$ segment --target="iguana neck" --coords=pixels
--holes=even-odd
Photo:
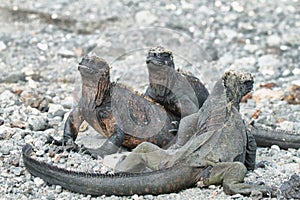
[[[226,92],[227,103],[231,103],[233,107],[234,106],[238,111],[240,110],[240,106],[239,105],[241,101],[242,97],[239,91],[234,91],[228,87],[224,87],[224,88]]]
[[[173,85],[174,87],[174,82],[176,78],[175,75],[172,68],[172,70],[171,70],[151,71],[153,70],[149,69],[149,78],[150,86],[152,90],[155,90],[155,94],[162,97],[167,95],[171,92]]]
[[[107,95],[108,92],[109,94],[110,86],[110,81],[109,76],[104,76],[99,79],[98,84],[92,83],[90,81],[86,82],[82,81],[82,98],[83,103],[91,109],[93,109],[97,106],[100,106]]]

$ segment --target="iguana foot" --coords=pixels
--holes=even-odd
[[[58,146],[62,146],[66,144],[66,141],[64,139],[58,140],[54,139],[51,135],[48,135],[46,139],[45,145],[46,144],[53,144]]]
[[[65,150],[69,152],[72,151],[76,152],[80,152],[83,147],[76,144],[72,139],[68,140],[63,139],[59,140],[54,139],[52,136],[48,135],[47,138],[46,142],[44,143],[49,144],[53,144],[57,146],[62,146],[64,149]]]
[[[120,146],[115,145],[115,144],[108,140],[106,140],[102,146],[98,148],[94,149],[85,147],[86,146],[82,146],[80,151],[91,156],[96,159],[99,157],[104,158],[104,156],[116,153],[119,151],[120,147]]]
[[[240,194],[248,196],[250,195],[253,197],[259,198],[263,196],[265,197],[272,196],[272,197],[276,196],[276,191],[264,185],[253,185],[245,183],[244,182],[244,178],[247,172],[247,169],[244,164],[243,164],[239,162],[223,162],[221,163],[215,164],[212,169],[209,178],[204,181],[205,186],[206,185],[217,184],[222,184],[224,189],[224,193],[231,195],[236,194]]]

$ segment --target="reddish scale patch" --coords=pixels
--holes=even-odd
[[[150,121],[147,116],[148,116],[147,111],[144,105],[140,105],[139,102],[140,101],[135,101],[135,96],[132,95],[131,100],[130,98],[128,103],[129,105],[129,111],[131,119],[138,125],[140,126],[144,126],[150,123]],[[144,103],[143,100],[142,103]]]
[[[107,138],[111,136],[114,132],[114,128],[116,123],[115,120],[115,119],[111,113],[109,116],[101,120],[101,127],[103,130],[103,135]]]

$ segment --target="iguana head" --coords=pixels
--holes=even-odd
[[[239,108],[238,104],[239,104],[243,96],[250,92],[252,90],[254,81],[253,77],[250,73],[244,72],[238,72],[230,70],[230,71],[225,72],[225,73],[222,78],[226,91],[226,93],[228,101],[232,101],[237,108]]]
[[[109,88],[110,82],[110,69],[108,64],[106,61],[95,55],[88,55],[84,57],[83,57],[81,61],[78,66],[78,69],[81,75],[82,83],[82,98],[86,100],[90,100],[95,101],[90,105],[96,106],[101,104],[108,88]]]
[[[78,66],[78,69],[81,75],[83,85],[94,87],[98,87],[100,81],[106,81],[104,82],[110,81],[110,71],[109,66],[106,61],[99,57],[95,55],[88,55],[84,57],[83,57],[81,61]]]
[[[150,49],[147,56],[146,61],[148,69],[150,70],[149,68],[159,69],[159,67],[166,66],[168,66],[174,69],[175,65],[174,66],[173,56],[172,52],[168,50],[163,47],[159,46],[158,46]]]

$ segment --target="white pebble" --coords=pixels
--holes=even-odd
[[[48,50],[48,45],[44,43],[38,43],[37,46],[39,49],[44,51]]]
[[[35,179],[34,177],[34,182],[37,187],[39,188],[44,184],[44,180],[38,177],[36,177]]]

